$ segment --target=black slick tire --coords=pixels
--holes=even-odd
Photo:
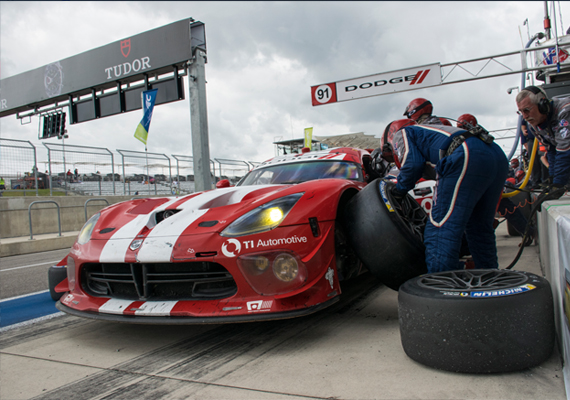
[[[67,268],[65,267],[52,266],[48,271],[48,284],[51,298],[55,301],[57,301],[61,298],[64,293],[59,293],[55,292],[55,287],[65,279],[67,278]]]
[[[423,231],[428,216],[418,203],[408,194],[401,202],[393,198],[390,191],[395,183],[381,179],[377,179],[367,185],[347,203],[343,216],[343,224],[349,244],[367,269],[385,285],[395,291],[406,281],[427,271],[425,263],[425,247],[423,243]]]
[[[527,272],[507,270],[460,270],[428,274],[410,280],[401,286],[398,295],[401,342],[405,353],[414,360],[427,366],[446,371],[469,373],[500,373],[523,370],[539,365],[550,357],[554,348],[555,334],[553,300],[550,285],[546,279]]]

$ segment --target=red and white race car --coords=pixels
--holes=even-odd
[[[337,149],[276,157],[261,164],[247,174],[237,185],[178,197],[135,199],[110,206],[93,216],[85,225],[67,257],[58,265],[67,267],[67,278],[55,288],[56,292],[66,292],[56,305],[60,310],[78,316],[126,322],[157,323],[214,323],[294,317],[315,312],[336,302],[341,292],[339,281],[359,274],[364,268],[347,246],[338,219],[344,204],[366,185],[364,165],[370,162],[370,152],[349,148]]]
[[[53,291],[63,293],[56,306],[62,311],[76,316],[133,323],[180,324],[235,322],[296,317],[316,312],[336,302],[341,292],[340,281],[357,276],[366,270],[347,242],[343,213],[351,199],[365,188],[372,172],[370,168],[371,157],[369,151],[349,148],[334,149],[275,157],[254,168],[234,187],[224,187],[180,197],[135,199],[110,206],[95,215],[86,223],[67,257],[57,265],[66,267],[67,277]]]

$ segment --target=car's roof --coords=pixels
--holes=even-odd
[[[301,161],[306,162],[328,160],[337,160],[361,163],[363,156],[369,155],[369,151],[360,149],[344,147],[330,149],[297,154],[291,154],[275,157],[265,161],[258,165],[253,169],[263,168],[272,165],[297,162]]]

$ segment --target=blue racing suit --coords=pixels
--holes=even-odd
[[[461,267],[459,263],[459,253],[464,231],[476,268],[498,268],[495,234],[493,227],[495,213],[507,175],[509,163],[503,150],[495,143],[488,144],[477,137],[469,137],[450,155],[440,157],[450,145],[452,138],[467,131],[458,128],[440,125],[415,125],[406,127],[394,134],[391,141],[397,163],[400,167],[396,190],[404,194],[412,189],[423,174],[425,168],[435,167],[437,179],[430,218],[425,228],[424,241],[426,248],[426,265],[430,273],[457,269]]]

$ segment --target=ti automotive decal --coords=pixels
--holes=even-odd
[[[288,245],[299,243],[307,243],[307,237],[294,235],[290,237],[275,239],[258,239],[257,241],[253,240],[240,241],[236,239],[229,239],[222,244],[221,250],[224,255],[229,258],[237,257],[242,249],[252,249]]]

